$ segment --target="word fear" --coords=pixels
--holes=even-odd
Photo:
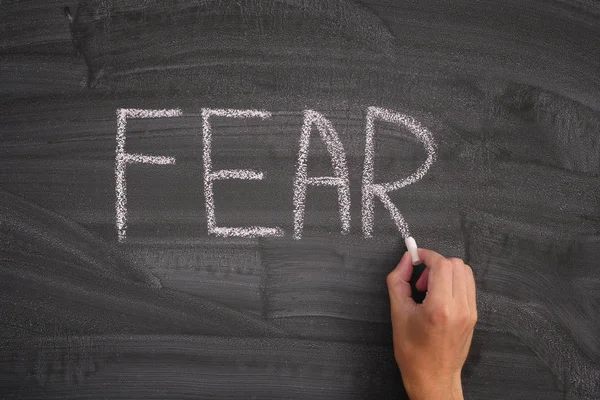
[[[392,202],[388,193],[417,182],[426,174],[436,157],[434,140],[430,132],[411,117],[403,114],[376,107],[369,107],[366,115],[365,134],[365,156],[362,183],[362,230],[365,238],[373,236],[374,202],[377,197],[389,212],[398,229],[404,238],[411,236],[409,229],[403,216]],[[307,187],[311,185],[318,186],[329,186],[336,189],[341,223],[341,234],[347,234],[350,229],[350,192],[347,163],[344,148],[332,123],[319,112],[305,109],[303,123],[300,133],[298,157],[293,187],[293,237],[300,240],[303,230]],[[220,227],[216,222],[213,186],[216,181],[235,179],[246,180],[264,180],[264,175],[261,171],[238,169],[214,170],[212,162],[212,134],[211,117],[270,119],[271,112],[258,110],[212,109],[204,108],[202,113],[203,159],[204,174],[203,178],[208,234],[222,237],[281,237],[285,232],[279,227],[252,226],[248,227]],[[417,170],[406,178],[390,182],[374,183],[374,142],[376,121],[383,121],[407,128],[424,146],[427,152],[427,158]],[[126,153],[125,148],[127,119],[170,118],[184,115],[180,109],[153,110],[149,109],[117,109],[116,182],[116,224],[119,242],[125,242],[127,233],[127,199],[126,168],[128,164],[172,165],[177,161],[172,157]],[[333,176],[307,176],[307,164],[312,128],[317,130],[331,158]]]

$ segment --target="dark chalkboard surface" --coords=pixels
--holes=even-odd
[[[50,0],[8,0],[0,3],[0,257],[0,389],[2,398],[405,398],[393,355],[385,278],[405,250],[402,238],[410,232],[421,246],[464,259],[475,269],[480,319],[464,374],[465,396],[474,399],[599,399],[600,391],[600,3],[581,0],[517,1],[271,0],[82,0],[78,3]]]

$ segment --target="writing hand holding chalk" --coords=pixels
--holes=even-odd
[[[403,382],[407,393],[412,400],[446,400],[463,399],[461,377],[461,371],[467,357],[477,319],[475,282],[472,270],[459,259],[446,258],[431,250],[418,249],[418,257],[427,267],[416,283],[416,288],[427,293],[421,305],[413,300],[410,281],[413,271],[413,265],[410,252],[405,253],[397,267],[386,277],[391,305],[391,316],[393,331],[394,354],[402,375]]]

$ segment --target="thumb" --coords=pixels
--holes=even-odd
[[[402,307],[417,305],[412,298],[412,292],[410,284],[410,280],[413,272],[413,267],[410,254],[406,252],[395,269],[387,276],[387,284],[392,310],[399,306]]]

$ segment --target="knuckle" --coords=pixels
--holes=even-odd
[[[469,326],[471,322],[471,317],[469,312],[465,310],[462,311],[457,314],[457,323],[462,326]]]
[[[439,325],[444,325],[448,323],[451,316],[450,311],[448,306],[444,304],[438,305],[433,307],[430,312],[430,320],[432,324]]]
[[[452,257],[454,258],[452,258],[447,259],[450,261],[451,265],[455,267],[459,267],[463,265],[463,261],[461,259]]]
[[[475,277],[473,269],[468,265],[466,265],[466,268],[467,274],[470,280],[473,280],[471,281],[475,282]]]
[[[468,275],[474,278],[474,273],[470,265],[465,264],[465,269]]]
[[[439,268],[445,268],[449,269],[452,268],[452,261],[449,259],[442,259],[439,264]]]
[[[397,279],[397,273],[395,268],[394,270],[387,275],[386,280],[388,286],[392,286],[395,282]]]

